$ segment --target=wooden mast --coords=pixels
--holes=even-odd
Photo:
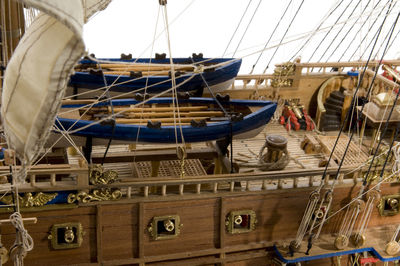
[[[13,0],[0,0],[0,37],[1,35],[0,44],[0,67],[1,65],[0,76],[3,80],[4,70],[10,58],[18,43],[25,31],[25,27],[24,10],[23,5]]]

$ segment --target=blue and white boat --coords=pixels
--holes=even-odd
[[[75,68],[76,72],[70,78],[69,87],[73,89],[68,91],[69,94],[102,88],[110,86],[110,92],[117,93],[145,93],[154,94],[163,92],[173,87],[171,76],[171,67],[169,58],[111,59],[109,58],[96,61],[85,59],[81,60]],[[241,59],[227,58],[217,58],[213,59],[198,57],[192,58],[174,58],[173,62],[175,73],[175,81],[178,92],[192,92],[192,95],[201,96],[204,89],[208,86],[214,93],[223,91],[232,85],[241,65]]]
[[[173,98],[155,98],[144,104],[136,100],[129,99],[113,100],[111,109],[110,102],[96,104],[88,112],[83,105],[69,104],[63,105],[55,125],[59,128],[72,132],[72,135],[93,138],[93,144],[102,144],[109,139],[113,139],[113,143],[124,142],[176,143],[182,141],[182,133],[185,143],[217,140],[232,136],[236,138],[248,138],[257,135],[270,120],[276,109],[276,103],[269,101],[241,100],[229,100],[221,101],[220,106],[215,98],[199,98],[193,97],[179,100],[179,108],[172,106]],[[71,113],[67,110],[75,110],[76,117],[72,118]],[[85,111],[84,117],[79,116]],[[180,119],[178,118],[178,108]]]

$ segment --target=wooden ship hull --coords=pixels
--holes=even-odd
[[[76,154],[80,149],[54,150],[52,154],[39,158],[38,164],[28,169],[26,183],[19,186],[18,191],[12,192],[10,164],[16,164],[12,152],[5,154],[5,166],[0,167],[2,190],[0,216],[1,233],[0,244],[0,264],[11,265],[13,256],[18,255],[18,236],[25,231],[15,229],[9,219],[11,212],[20,211],[24,218],[25,227],[33,239],[34,248],[23,257],[25,265],[285,265],[291,263],[313,265],[340,265],[340,263],[373,262],[381,263],[400,260],[399,250],[387,254],[386,244],[392,239],[400,220],[399,212],[400,186],[397,175],[391,176],[388,170],[380,187],[380,199],[372,206],[363,244],[358,246],[351,243],[339,250],[335,244],[338,230],[344,218],[344,210],[358,195],[370,161],[370,154],[376,147],[373,138],[380,135],[379,123],[364,113],[364,120],[373,133],[371,138],[358,138],[351,143],[348,156],[341,161],[349,137],[340,137],[337,150],[333,152],[337,131],[332,131],[325,136],[309,131],[286,131],[285,127],[275,122],[268,124],[266,129],[254,138],[233,141],[229,153],[226,141],[184,145],[185,157],[178,153],[175,146],[147,145],[111,145],[108,154],[104,156],[109,147],[94,147],[91,156],[86,158],[91,162],[90,166]],[[352,91],[357,81],[347,70],[364,65],[371,67],[379,66],[380,62],[304,63],[297,62],[278,65],[274,75],[241,75],[235,80],[244,82],[242,86],[235,86],[225,91],[231,98],[250,99],[272,98],[301,103],[314,119],[317,129],[324,129],[324,118],[329,113],[328,100],[332,93],[343,89]],[[331,206],[327,210],[327,220],[319,239],[313,243],[313,247],[309,252],[307,239],[303,239],[300,247],[293,255],[288,248],[298,232],[310,196],[317,186],[327,189],[336,183]],[[275,163],[264,164],[264,152],[268,135],[280,135],[287,139],[286,159],[284,169],[274,170]],[[374,81],[375,95],[389,87],[399,87],[396,83],[379,75],[375,81],[372,70],[366,70],[367,76],[360,85],[364,90]],[[343,104],[335,115],[339,120],[349,110],[349,95],[344,95]],[[266,151],[266,158],[273,161],[283,154],[273,149]],[[372,178],[367,191],[375,186],[380,177]],[[383,167],[381,163],[374,166],[376,176]],[[399,61],[389,61],[392,66],[400,65]],[[329,164],[327,158],[332,151],[333,159]],[[314,68],[323,68],[321,72],[313,71]],[[8,62],[2,52],[2,62]]]
[[[337,260],[338,252],[333,243],[335,233],[343,217],[343,211],[328,221],[320,237],[329,239],[321,248],[316,244],[312,251],[323,257],[305,256],[303,251],[292,257],[274,248],[288,245],[295,235],[310,194],[321,181],[323,170],[317,163],[325,156],[320,153],[306,155],[300,147],[297,139],[304,136],[304,132],[293,132],[291,136],[285,133],[283,126],[273,123],[256,138],[234,142],[234,162],[241,164],[241,173],[230,174],[230,165],[216,146],[203,147],[199,144],[188,149],[182,177],[181,161],[171,146],[161,150],[156,144],[153,149],[144,145],[132,150],[124,145],[115,146],[106,159],[104,169],[118,171],[120,182],[110,182],[107,186],[90,178],[88,166],[77,164],[74,155],[69,155],[70,165],[37,166],[28,172],[28,183],[19,189],[20,193],[32,192],[34,196],[38,193],[60,193],[59,204],[36,204],[34,200],[25,200],[21,197],[21,211],[24,217],[37,217],[37,224],[26,223],[25,227],[34,239],[35,247],[24,260],[26,265],[223,265],[277,265],[301,258],[311,265],[329,265]],[[254,162],[250,157],[264,141],[265,135],[279,132],[288,138],[288,150],[298,161],[291,161],[285,170],[264,172],[246,171],[246,164]],[[368,156],[364,149],[361,156],[356,156],[361,151],[355,150],[344,164],[335,191],[331,213],[340,210],[357,195],[366,166],[356,169]],[[369,230],[383,230],[384,226],[392,227],[399,222],[399,215],[381,216],[378,204],[373,210]],[[63,240],[64,234],[58,235],[58,242],[53,242],[56,235],[52,229],[59,228],[63,234],[67,227],[82,228],[76,232],[76,239],[82,238],[78,247],[75,239],[70,246]],[[2,231],[2,242],[5,247],[10,248],[15,240],[15,231],[11,225],[4,224]],[[381,185],[382,197],[399,195],[400,184],[395,181]],[[208,175],[198,160],[211,159],[215,162],[214,175]],[[255,224],[236,227],[232,224],[232,217],[242,215]],[[175,229],[170,233],[153,224],[172,220]],[[359,249],[350,245],[342,257],[343,262],[350,260]],[[92,161],[99,164],[102,160],[104,147],[93,150]],[[363,248],[376,250],[381,256],[385,256],[384,250],[374,243],[368,246],[368,242]],[[380,236],[381,243],[390,240],[391,230],[387,229]],[[1,219],[7,219],[12,209],[2,208]],[[334,164],[328,170],[328,175],[334,176],[338,167]],[[329,178],[325,181],[327,186],[333,182]],[[159,230],[157,234],[153,234],[154,230]],[[101,191],[106,187],[109,191]]]

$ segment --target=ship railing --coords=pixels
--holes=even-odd
[[[180,196],[185,195],[193,195],[223,193],[244,193],[258,191],[280,190],[284,189],[308,187],[315,187],[320,185],[321,181],[321,177],[324,168],[317,168],[315,169],[301,169],[282,171],[273,171],[261,173],[227,174],[208,176],[187,177],[183,178],[178,177],[174,178],[140,178],[133,181],[112,183],[108,185],[84,187],[92,190],[106,188],[120,189],[126,199],[130,199],[134,197],[142,197],[165,196],[176,195]],[[352,172],[355,167],[345,167],[340,170],[338,181],[339,184],[349,184],[353,185],[361,182],[362,178],[359,171]],[[326,185],[332,184],[333,180],[329,177],[337,172],[337,167],[328,168],[327,175],[324,181]],[[366,169],[360,169],[361,172]]]
[[[350,71],[360,71],[366,65],[366,61],[353,61],[351,62],[333,62],[301,63],[293,63],[294,71],[289,74],[258,74],[238,75],[235,80],[235,82],[230,89],[264,89],[276,86],[283,87],[297,87],[301,78],[326,78],[343,74],[346,74]],[[400,60],[387,60],[383,62],[394,67],[400,66]],[[379,65],[379,61],[370,61],[368,65],[369,71],[370,71]],[[275,64],[275,68],[282,68],[287,67],[288,63]],[[383,77],[377,79],[383,81]]]
[[[34,189],[36,188],[49,190],[54,189],[61,187],[68,187],[68,189],[73,189],[80,186],[87,186],[89,182],[88,179],[88,172],[89,172],[87,167],[77,167],[66,164],[61,164],[59,165],[40,165],[33,167],[27,171],[26,183],[21,185],[21,188],[28,189]],[[20,167],[14,167],[10,174],[10,168],[7,166],[0,166],[0,176],[7,177],[17,173]]]
[[[121,191],[124,198],[128,199],[135,198],[144,198],[156,196],[183,195],[192,195],[224,193],[245,193],[259,191],[282,190],[282,189],[315,187],[320,185],[324,168],[304,169],[299,169],[280,171],[274,171],[258,173],[249,173],[229,174],[180,177],[134,178],[105,185],[89,185],[88,169],[84,167],[65,167],[63,168],[34,169],[28,170],[28,176],[27,183],[20,186],[18,190],[22,193],[26,192],[85,191],[89,191],[103,189],[117,189]],[[361,182],[362,175],[359,174],[367,169],[360,169],[354,171],[355,167],[346,166],[340,170],[338,184],[348,184],[353,185]],[[336,175],[337,167],[332,167],[327,169],[327,176],[324,181],[325,185],[330,185],[333,181],[330,176]],[[6,173],[5,169],[0,166],[0,175]]]

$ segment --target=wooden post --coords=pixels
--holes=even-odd
[[[221,174],[222,172],[222,166],[220,158],[219,157],[221,156],[218,156],[218,157],[214,159],[214,174]]]
[[[86,172],[81,171],[77,176],[77,180],[76,180],[78,188],[79,187],[84,186],[84,187],[89,185],[89,171],[84,171]]]
[[[30,184],[33,188],[36,184],[36,175],[32,174],[30,175],[29,176],[30,180]]]
[[[222,251],[224,249],[225,245],[225,215],[226,217],[225,211],[225,207],[224,198],[221,197],[220,200],[220,240],[219,247]],[[221,250],[220,257],[221,261],[221,265],[225,265],[225,262],[222,261],[223,260],[225,259],[225,252],[222,252]],[[232,183],[234,183],[233,181]]]
[[[55,186],[56,184],[56,174],[54,173],[52,173],[50,177],[50,182],[51,186]]]
[[[102,240],[102,205],[96,205],[96,240],[97,248],[96,246],[97,254],[97,262],[100,264],[102,264],[103,259]]]
[[[298,65],[295,62],[295,68],[294,77],[292,85],[293,88],[295,88],[299,87],[300,80],[302,71],[302,67]]]
[[[131,195],[132,189],[133,188],[129,187],[127,189],[127,198],[130,199],[131,199]]]
[[[352,96],[352,91],[347,92],[346,90],[344,93],[345,96],[342,109],[341,117],[341,121],[343,122],[349,109],[351,105]]]
[[[262,184],[262,188],[260,189],[265,190],[267,189],[267,180],[263,180]]]
[[[138,228],[138,233],[137,243],[138,251],[138,257],[142,259],[144,256],[144,245],[143,241],[144,237],[145,224],[143,220],[144,218],[144,209],[143,202],[139,202],[138,205],[138,211],[137,216],[138,222],[137,220]],[[140,264],[143,265],[145,264]]]

